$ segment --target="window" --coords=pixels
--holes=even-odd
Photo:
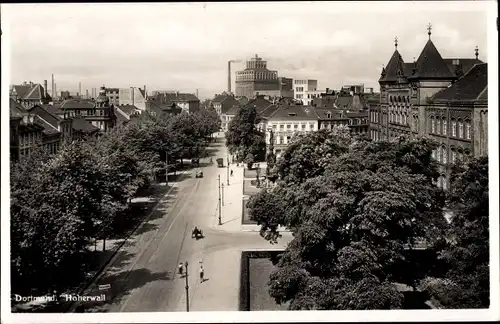
[[[283,144],[284,142],[284,136],[280,136],[280,144]]]
[[[445,191],[447,188],[447,181],[446,176],[443,176],[442,179],[442,186]]]
[[[459,123],[459,135],[458,133],[459,138],[463,138],[464,137],[463,135],[464,127],[463,129],[463,124],[460,120]]]
[[[436,133],[438,134],[442,133],[440,132],[441,124],[441,120],[439,119],[437,119],[437,128]]]
[[[435,129],[436,125],[435,122],[435,120],[432,116],[431,121],[431,133],[435,133]]]
[[[452,136],[456,136],[456,122],[454,121],[453,120],[451,124],[452,130]]]
[[[309,126],[312,131],[314,128],[314,124],[310,123]]]
[[[443,135],[447,135],[447,122],[448,121],[444,120],[442,122],[442,133]]]
[[[275,130],[277,129],[277,125],[274,124],[272,127],[274,131]]]
[[[291,125],[289,124],[287,124],[287,129],[291,129]]]
[[[298,124],[295,124],[294,127],[294,129],[298,129]]]
[[[447,162],[447,151],[446,147],[442,147],[442,154],[443,156],[442,161],[445,165]]]
[[[302,124],[301,127],[302,125],[302,130],[305,130],[306,128],[306,124]]]
[[[281,124],[280,126],[280,130],[284,130],[284,124]]]
[[[471,126],[470,122],[467,122],[466,125],[466,139],[470,140],[471,138]]]
[[[451,163],[454,164],[456,160],[456,153],[453,149],[451,152]]]

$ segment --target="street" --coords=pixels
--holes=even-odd
[[[107,300],[104,304],[86,305],[86,312],[119,312],[184,311],[186,307],[185,279],[176,274],[179,262],[188,261],[190,298],[191,310],[237,310],[228,308],[237,307],[237,292],[239,288],[239,251],[249,248],[266,248],[270,245],[255,232],[225,231],[218,230],[214,225],[217,218],[218,190],[217,176],[221,173],[221,179],[226,179],[227,170],[208,163],[209,158],[200,160],[204,178],[195,178],[196,169],[189,170],[167,197],[161,200],[157,209],[150,219],[125,245],[100,278],[85,295],[99,294],[98,286],[109,284],[110,288],[106,292]],[[217,157],[223,157],[226,166],[226,148],[220,139],[220,141],[211,145],[213,161]],[[212,287],[208,293],[212,299],[218,295],[227,301],[219,303],[217,299],[203,302],[198,301],[204,294],[199,284]],[[224,214],[224,219],[240,223],[241,207],[232,209],[236,215]],[[191,238],[191,231],[196,225],[203,230],[205,237],[198,240]],[[204,265],[207,281],[201,284],[197,276],[201,261]],[[231,294],[226,289],[232,289],[234,296],[230,298]],[[240,186],[235,186],[234,190],[241,190]]]

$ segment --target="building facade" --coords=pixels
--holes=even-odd
[[[440,142],[440,149],[434,154],[440,165],[440,177],[437,185],[447,189],[450,169],[450,161],[455,161],[457,154],[452,152],[459,149],[467,155],[480,155],[485,153],[484,143],[487,142],[487,134],[484,130],[487,126],[487,102],[485,102],[487,82],[486,64],[478,59],[478,51],[476,47],[476,58],[455,58],[443,59],[431,40],[431,30],[429,26],[428,31],[429,38],[417,60],[406,64],[397,49],[398,44],[396,39],[395,50],[386,67],[382,71],[379,81],[380,87],[380,105],[370,105],[369,111],[370,127],[370,137],[374,140],[390,140],[400,135],[411,137],[420,136],[429,136]],[[462,134],[461,138],[455,134]]]
[[[307,93],[314,92],[318,91],[317,90],[318,84],[318,80],[304,79],[296,79],[293,81],[294,99],[301,100],[303,100],[307,98]]]
[[[257,55],[246,62],[246,70],[236,72],[235,89],[235,97],[243,97],[252,98],[257,94],[270,94],[275,95],[280,92],[281,87],[279,78],[278,77],[278,72],[267,68],[267,61],[265,61]]]
[[[40,84],[36,84],[32,82],[25,82],[20,85],[13,85],[10,90],[10,98],[23,106],[23,107],[28,108],[32,107],[35,105],[47,104],[52,102],[52,97],[48,94],[47,81],[48,80],[44,80],[44,87]]]

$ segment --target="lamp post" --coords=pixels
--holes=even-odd
[[[218,223],[220,225],[222,225],[221,218],[221,190],[220,173],[218,176],[219,191],[219,195],[218,212],[219,210]]]
[[[229,186],[229,157],[227,153],[227,186]]]
[[[189,293],[188,276],[188,262],[186,261],[184,265],[185,265],[185,281],[186,299],[186,311],[189,312]]]
[[[222,206],[224,206],[224,185],[223,182],[221,186],[222,188],[222,196],[221,194],[222,200]]]

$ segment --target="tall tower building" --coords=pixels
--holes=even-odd
[[[278,72],[267,68],[267,61],[265,61],[257,55],[246,62],[246,70],[236,72],[235,88],[235,97],[244,97],[251,98],[258,94],[263,95],[268,95],[272,96],[279,95],[280,91],[280,81],[278,77]]]

